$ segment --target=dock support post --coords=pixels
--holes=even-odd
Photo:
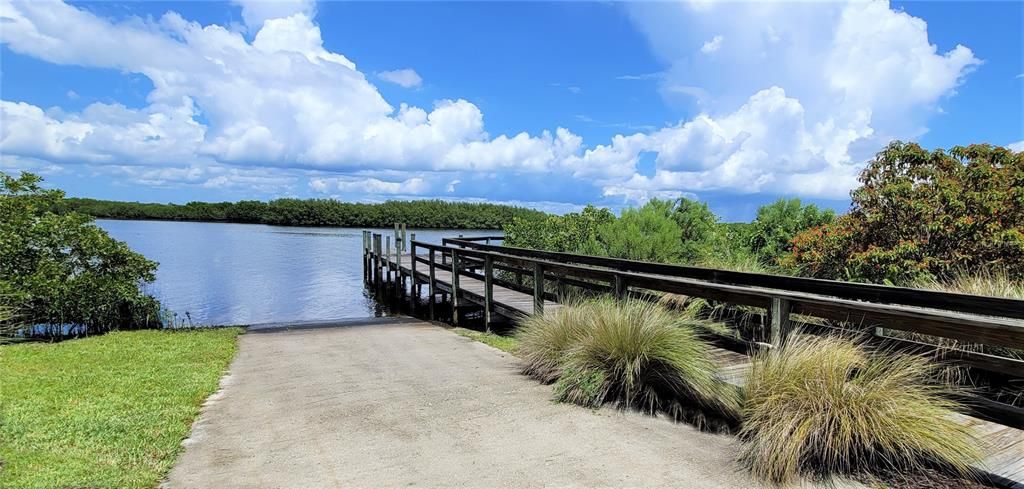
[[[625,279],[621,275],[617,274],[614,277],[614,295],[617,300],[622,300],[626,298],[627,292],[627,287]]]
[[[374,266],[375,293],[379,299],[382,286],[382,266],[380,258],[381,248],[381,235],[376,233],[373,237],[374,241],[374,252],[373,256]]]
[[[391,286],[391,236],[384,236],[384,266],[387,267],[384,271],[384,288],[388,293]]]
[[[369,267],[368,263],[369,257],[369,248],[367,236],[367,231],[363,230],[362,233],[362,262],[363,270],[364,288],[369,282]]]
[[[492,256],[489,254],[485,256],[484,263],[484,313],[485,331],[489,333],[490,332],[492,304],[493,300],[493,263]]]
[[[431,321],[435,320],[435,300],[436,296],[435,279],[435,251],[432,247],[429,251],[428,258],[430,262],[429,269],[429,280],[428,284],[429,292],[429,317]]]
[[[544,315],[544,266],[540,263],[534,263],[534,315]]]
[[[773,346],[780,347],[792,331],[792,323],[790,319],[791,304],[789,300],[780,298],[771,298],[771,307],[769,312],[770,318],[770,341]]]
[[[451,298],[453,324],[458,327],[459,303],[459,259],[455,249],[452,249],[451,254],[452,289]]]

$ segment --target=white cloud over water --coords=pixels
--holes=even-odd
[[[842,3],[648,3],[623,6],[665,68],[664,72],[620,76],[624,83],[649,83],[665,94],[684,94],[694,105],[693,114],[660,129],[633,130],[602,141],[587,141],[565,127],[532,133],[492,134],[486,130],[482,108],[464,98],[445,98],[424,107],[386,101],[370,78],[409,88],[422,87],[423,80],[413,67],[364,75],[357,61],[325,47],[313,1],[238,1],[246,33],[221,25],[202,25],[171,11],[158,18],[112,20],[68,4],[2,0],[0,40],[12,51],[56,64],[119,70],[148,77],[153,87],[140,108],[99,101],[74,112],[11,100],[0,100],[0,149],[6,161],[82,164],[98,172],[122,175],[144,185],[184,184],[220,188],[249,185],[270,192],[289,192],[298,187],[329,195],[363,194],[465,197],[474,175],[534,182],[532,175],[568,188],[594,187],[593,198],[635,202],[702,191],[767,192],[844,199],[864,161],[891,138],[914,138],[926,132],[928,120],[980,62],[969,48],[958,45],[942,51],[929,42],[926,23],[881,1]],[[653,172],[638,170],[644,156],[655,162]]]

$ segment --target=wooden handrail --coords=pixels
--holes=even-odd
[[[414,290],[418,281],[429,285],[431,297],[436,294],[435,271],[438,266],[451,273],[450,291],[454,322],[459,322],[460,293],[472,301],[483,301],[485,322],[489,327],[492,310],[507,315],[521,313],[505,305],[495,303],[492,288],[498,284],[516,285],[515,290],[531,293],[519,277],[514,284],[494,277],[494,269],[532,277],[533,313],[543,313],[546,300],[558,298],[545,290],[547,280],[612,294],[618,297],[645,295],[649,299],[658,297],[648,292],[667,292],[766,309],[769,328],[764,338],[754,338],[747,341],[768,341],[779,345],[793,325],[789,314],[799,314],[864,326],[875,326],[955,339],[970,343],[1024,349],[1024,301],[883,286],[658,264],[482,244],[464,239],[447,238],[439,245],[413,240],[409,243],[411,250],[427,250],[427,256],[412,254],[409,267]],[[959,350],[952,350],[937,356],[947,360],[1017,379],[1024,371],[1024,360]],[[365,263],[370,267],[368,280],[380,289],[381,267],[397,266],[399,257],[389,255],[389,241],[376,233],[365,239],[364,252],[369,255]],[[461,289],[459,276],[480,280],[484,285],[483,294]],[[912,350],[938,347],[893,338],[901,349]],[[418,264],[428,265],[427,273],[412,270]],[[434,303],[431,299],[430,310],[433,319]]]
[[[625,271],[698,279],[710,282],[803,292],[852,300],[938,309],[980,315],[1024,319],[1024,300],[1020,300],[958,293],[800,277],[734,271],[677,265],[652,263],[621,259],[482,244],[467,241],[463,238],[445,240],[481,251],[491,251],[507,255],[522,256],[566,263],[578,263]]]

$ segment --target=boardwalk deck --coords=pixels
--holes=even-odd
[[[1024,489],[1024,430],[1019,429],[965,415],[957,415],[960,421],[974,430],[982,440],[986,458],[981,468],[990,474],[1002,479],[1005,485],[1018,489]],[[492,306],[493,312],[510,319],[533,314],[534,310],[534,295],[493,284]],[[749,356],[719,348],[713,348],[712,356],[722,369],[723,380],[742,387],[749,371]],[[459,275],[459,300],[465,300],[480,306],[485,306],[485,285],[483,280],[465,275]],[[442,264],[441,257],[437,254],[434,278],[438,290],[451,294],[453,290],[451,262]],[[396,264],[394,254],[384,263],[390,270],[400,270],[403,277],[411,277],[413,256],[406,252]],[[421,284],[429,283],[428,264],[417,262],[416,281]],[[544,300],[545,315],[561,306],[556,301]],[[427,259],[428,255],[420,254],[420,258]]]

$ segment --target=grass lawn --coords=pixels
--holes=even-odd
[[[457,334],[483,343],[506,352],[513,353],[519,343],[518,339],[511,336],[504,336],[456,327],[452,330]]]
[[[33,488],[70,487],[153,488],[172,466],[204,399],[217,389],[218,381],[236,352],[238,328],[195,331],[145,331],[121,332],[52,344],[19,344],[0,346],[0,488]]]

